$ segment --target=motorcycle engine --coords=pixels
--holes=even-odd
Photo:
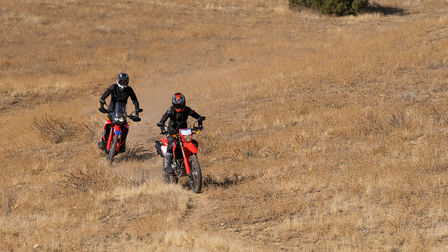
[[[184,175],[183,174],[181,167],[176,163],[178,162],[174,162],[170,165],[172,165],[172,169],[174,170],[174,175],[175,173],[176,177],[180,177]]]

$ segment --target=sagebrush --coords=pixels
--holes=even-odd
[[[363,13],[367,10],[368,4],[368,0],[289,0],[290,7],[295,8],[309,8],[317,10],[325,14],[332,15],[332,14],[341,16],[350,14],[354,15]]]

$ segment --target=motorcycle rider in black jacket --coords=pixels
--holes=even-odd
[[[181,93],[175,93],[172,97],[172,106],[168,108],[168,109],[161,119],[156,125],[161,128],[161,134],[165,134],[170,133],[167,137],[168,143],[168,147],[167,152],[164,157],[164,170],[165,174],[169,174],[173,172],[171,166],[171,162],[173,155],[172,144],[173,146],[174,138],[170,135],[174,134],[178,134],[179,129],[188,127],[187,122],[188,117],[191,116],[198,120],[198,125],[199,129],[202,129],[202,123],[205,119],[205,117],[200,115],[192,109],[186,105],[186,100],[185,96]],[[164,130],[165,122],[170,119],[168,126],[168,133]]]
[[[100,105],[99,111],[103,113],[108,113],[108,111],[114,111],[115,106],[116,102],[122,102],[127,103],[128,98],[130,97],[134,105],[137,118],[139,114],[139,103],[137,98],[133,90],[129,85],[129,75],[126,73],[119,73],[116,84],[113,84],[104,92],[99,101]],[[101,149],[105,149],[108,139],[109,135],[107,133],[111,129],[106,129],[107,123],[103,128],[100,140],[98,143],[98,147]],[[111,97],[109,105],[108,110],[104,108],[105,103],[106,105],[105,99],[110,95]],[[126,144],[123,144],[120,148],[120,152],[124,152],[126,148]],[[127,131],[123,131],[124,142],[126,139]]]

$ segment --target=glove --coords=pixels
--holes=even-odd
[[[101,106],[98,110],[103,113],[108,113],[108,109],[107,111],[104,107]]]
[[[135,111],[136,116],[138,117],[140,112],[141,112],[144,110],[140,108],[137,108]]]

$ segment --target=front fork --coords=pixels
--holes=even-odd
[[[121,129],[119,125],[114,125],[112,129],[110,130],[110,134],[109,136],[107,145],[106,149],[109,150],[110,150],[112,141],[114,135],[118,135],[119,140],[116,147],[116,151],[118,152],[119,150],[121,138]]]
[[[190,166],[184,151],[184,146],[182,141],[180,141],[180,145],[184,160],[184,163],[187,175],[189,175],[191,173],[190,168]]]

